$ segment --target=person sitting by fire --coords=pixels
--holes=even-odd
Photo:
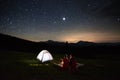
[[[69,60],[67,55],[65,55],[65,57],[63,59],[63,70],[68,70],[69,68]]]
[[[73,54],[70,54],[69,59],[69,69],[71,72],[75,72],[76,70],[77,63],[76,59],[71,55]]]

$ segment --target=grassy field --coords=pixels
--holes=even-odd
[[[52,64],[54,62],[59,62],[59,59],[64,56],[63,55],[57,54],[53,54],[54,60],[50,63],[48,65],[40,63],[36,58],[37,54],[31,53],[22,52],[10,51],[0,51],[0,80],[119,80],[120,64],[120,60],[119,58],[120,56],[106,55],[96,56],[96,58],[92,59],[81,59],[77,57],[76,58],[78,62],[84,64],[84,66],[79,67],[78,71],[74,73],[68,71],[64,71],[60,70],[60,68]]]

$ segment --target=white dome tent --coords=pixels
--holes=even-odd
[[[37,58],[39,61],[44,62],[48,61],[53,60],[53,58],[51,54],[49,54],[51,53],[46,50],[42,50],[38,55]]]

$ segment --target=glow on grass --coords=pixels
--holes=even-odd
[[[31,66],[49,66],[49,64],[28,64]]]
[[[25,60],[21,60],[21,62],[29,64],[32,63],[38,63],[38,61],[37,60],[33,60],[27,59]]]

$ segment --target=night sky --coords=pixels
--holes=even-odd
[[[81,40],[85,41],[100,42],[120,42],[120,5],[119,0],[0,0],[0,33],[6,34],[17,37],[25,39],[32,41],[37,41],[35,42],[51,40],[60,41],[76,42]]]

